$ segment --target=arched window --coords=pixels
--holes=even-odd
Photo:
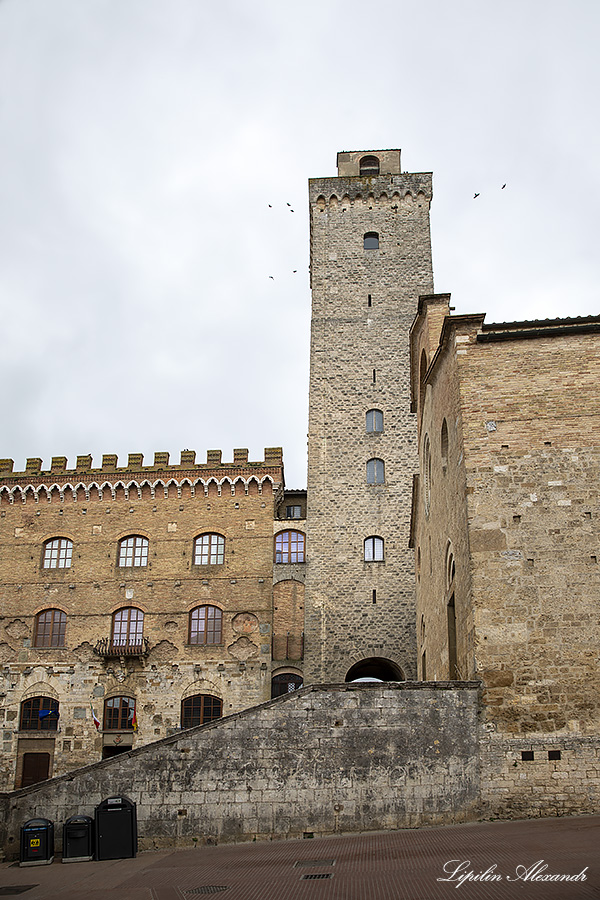
[[[198,694],[190,697],[182,701],[181,708],[181,727],[185,729],[208,723],[221,717],[222,715],[222,702],[219,698],[209,695]]]
[[[148,539],[142,536],[130,536],[121,540],[119,544],[119,552],[118,565],[121,567],[140,567],[147,566],[149,542]]]
[[[69,568],[71,565],[73,542],[66,538],[56,538],[50,540],[45,543],[44,547],[43,568],[50,569],[56,569]]]
[[[38,696],[23,701],[21,705],[20,730],[37,731],[56,731],[58,726],[59,714],[59,705],[58,701],[52,698],[44,696]]]
[[[275,563],[303,563],[305,560],[305,536],[302,532],[296,531],[287,531],[277,534],[275,540]]]
[[[379,175],[380,171],[380,165],[379,160],[376,156],[368,155],[361,158],[359,164],[359,172],[361,176],[371,177]]]
[[[378,536],[370,536],[364,542],[364,560],[367,562],[380,561],[384,561],[384,540]]]
[[[143,633],[144,615],[143,611],[137,608],[122,608],[115,613],[113,618],[112,641],[112,647],[141,647],[143,642]]]
[[[36,616],[34,633],[33,646],[40,648],[52,648],[63,647],[64,643],[67,617],[63,611],[56,609],[49,609],[41,612]]]
[[[103,730],[137,730],[137,723],[135,707],[135,699],[127,696],[116,696],[106,700],[104,706],[104,719]]]
[[[222,639],[222,610],[217,607],[209,605],[193,608],[190,614],[189,639],[189,644],[220,644]]]
[[[452,544],[448,542],[446,553],[446,590],[451,590],[453,586],[456,571],[454,553],[452,548]]]
[[[216,565],[224,563],[224,552],[225,540],[222,535],[214,533],[208,533],[198,536],[194,543],[194,565]]]
[[[281,673],[273,676],[271,686],[271,698],[278,697],[293,692],[303,686],[303,680],[301,676],[291,673]]]
[[[448,447],[449,443],[448,436],[448,427],[445,417],[442,423],[440,439],[441,461],[443,471],[445,472],[448,464]]]
[[[379,234],[376,232],[368,232],[364,234],[363,245],[365,250],[379,249]]]
[[[367,484],[383,484],[385,479],[384,464],[383,460],[374,458],[367,461],[366,476]]]
[[[366,414],[366,433],[379,433],[383,432],[383,411],[376,409],[371,409]]]

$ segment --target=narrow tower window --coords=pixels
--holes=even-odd
[[[374,458],[367,461],[367,484],[384,484],[384,461],[380,459]]]
[[[379,249],[379,234],[375,232],[369,232],[364,234],[363,243],[365,250]]]
[[[446,471],[448,463],[448,447],[449,443],[448,436],[448,426],[445,418],[444,417],[441,430],[441,462],[443,471]]]
[[[376,409],[371,409],[366,414],[366,433],[379,433],[383,432],[383,411]]]
[[[384,560],[384,542],[382,538],[378,536],[371,536],[364,541],[364,558],[365,562],[382,561]]]

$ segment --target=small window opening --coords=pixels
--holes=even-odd
[[[371,307],[372,305],[372,297],[370,293],[368,296],[368,307]]]
[[[367,463],[367,479],[366,477],[367,484],[383,484],[385,480],[384,475],[384,462],[380,459],[372,458]]]
[[[379,433],[383,432],[383,411],[376,409],[372,409],[366,412],[366,433]]]
[[[379,249],[379,234],[376,232],[368,232],[364,234],[363,243],[364,249],[367,250]]]
[[[359,165],[359,172],[361,176],[366,176],[371,177],[379,175],[380,171],[380,167],[379,158],[369,155],[361,158]]]
[[[441,462],[443,471],[446,471],[448,463],[448,445],[449,447],[448,428],[446,420],[444,417],[441,429],[440,444],[441,442]]]
[[[376,604],[376,589],[373,589],[372,594],[372,603],[375,604]]]
[[[534,759],[534,751],[532,750],[524,750],[526,751],[521,751],[521,760],[524,761],[533,761]]]
[[[548,760],[560,760],[561,758],[561,750],[549,750],[548,753]]]
[[[376,382],[376,369],[373,369],[372,372],[372,380],[375,385]]]

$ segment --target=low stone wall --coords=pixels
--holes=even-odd
[[[593,814],[600,810],[600,737],[563,734],[531,734],[518,737],[491,733],[482,738],[480,745],[481,773],[481,818],[531,818],[536,817]]]
[[[125,795],[137,804],[140,849],[187,846],[208,841],[236,841],[387,829],[464,821],[478,817],[480,789],[478,735],[479,683],[437,683],[315,685],[205,726],[201,726],[32,787],[0,795],[0,844],[10,859],[18,854],[20,829],[26,820],[41,816],[54,821],[59,850],[64,820],[76,814],[93,815],[95,806],[106,797]]]

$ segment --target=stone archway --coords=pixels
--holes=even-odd
[[[365,680],[372,681],[388,682],[393,681],[405,681],[405,676],[400,667],[390,659],[373,657],[361,660],[353,665],[348,671],[345,678],[346,683]]]

